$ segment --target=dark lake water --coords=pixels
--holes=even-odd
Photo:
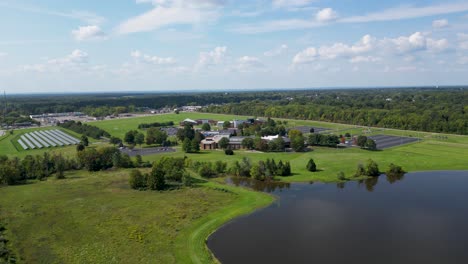
[[[468,263],[468,171],[451,171],[447,172],[430,172],[410,173],[401,178],[387,179],[386,175],[366,182],[348,182],[344,185],[328,184],[293,184],[275,188],[262,188],[279,197],[273,205],[247,216],[232,221],[221,228],[208,238],[208,246],[222,263],[357,263],[361,264],[368,263]]]

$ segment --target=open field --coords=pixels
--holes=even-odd
[[[18,142],[22,135],[32,132],[37,131],[55,130],[59,130],[80,140],[81,135],[69,130],[58,127],[43,127],[41,128],[34,128],[15,130],[12,135],[8,133],[0,138],[0,155],[23,157],[27,155],[32,155],[41,154],[45,152],[55,152],[60,153],[65,156],[71,156],[75,154],[76,146],[73,145],[61,147],[54,147],[39,149],[32,149],[24,150]],[[89,138],[89,142],[92,144],[99,144],[102,142]]]
[[[2,222],[6,223],[7,237],[11,240],[13,247],[24,263],[208,263],[213,261],[204,244],[207,236],[226,221],[272,202],[273,198],[268,195],[239,188],[221,185],[213,182],[200,183],[199,187],[160,192],[131,190],[128,185],[128,171],[121,170],[95,173],[81,172],[74,172],[67,174],[67,180],[50,180],[25,185],[0,188],[1,195],[0,204]]]

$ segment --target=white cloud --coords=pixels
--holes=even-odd
[[[259,69],[263,69],[266,67],[265,66],[261,61],[260,59],[256,57],[244,56],[240,58],[239,57],[236,67],[237,70],[241,72],[248,72],[255,71]]]
[[[344,18],[338,21],[345,23],[360,23],[380,21],[387,21],[398,20],[411,19],[430,16],[457,13],[468,11],[468,2],[459,2],[457,3],[448,3],[438,4],[421,7],[416,7],[408,5],[389,9],[364,15]]]
[[[269,57],[273,57],[281,55],[288,49],[288,46],[286,44],[282,44],[282,45],[278,47],[268,51],[264,52],[264,56]]]
[[[429,38],[424,34],[420,32],[416,32],[409,36],[401,36],[397,38],[386,38],[380,42],[384,49],[392,51],[401,54],[405,54],[414,52],[423,51],[439,52],[444,51],[449,48],[448,40],[444,39],[435,40],[431,38]]]
[[[78,49],[76,49],[69,54],[63,57],[52,59],[47,60],[46,62],[41,64],[24,65],[20,68],[25,71],[31,71],[44,72],[48,71],[59,72],[65,70],[75,70],[84,69],[85,65],[87,65],[89,57],[88,53]]]
[[[458,33],[457,36],[459,41],[459,45],[458,45],[460,49],[464,50],[468,50],[468,34],[464,33]]]
[[[310,47],[302,51],[295,55],[293,59],[293,64],[306,64],[311,62],[317,59],[335,59],[341,57],[353,57],[365,53],[372,51],[374,49],[375,39],[369,35],[365,35],[357,43],[353,45],[349,45],[342,43],[335,43],[329,46],[322,46],[317,49],[314,47]]]
[[[303,64],[307,64],[312,62],[318,59],[319,55],[316,48],[312,47],[310,47],[302,51],[295,55],[293,59],[293,63],[294,65]]]
[[[142,54],[139,50],[136,50],[131,52],[131,57],[135,59],[138,62],[142,62],[150,64],[159,65],[172,65],[176,64],[176,60],[174,58],[170,57],[164,57],[166,58],[155,56],[151,56],[146,54]]]
[[[7,56],[8,54],[4,52],[0,52],[0,58],[3,57]]]
[[[435,39],[428,38],[427,41],[427,47],[428,51],[435,52],[441,52],[447,50],[449,47],[449,43],[447,39],[433,40]]]
[[[106,38],[106,34],[102,31],[100,27],[96,25],[91,25],[87,26],[81,26],[77,29],[72,31],[72,34],[75,39],[79,41],[94,40],[104,39]]]
[[[443,15],[464,12],[468,11],[468,3],[459,2],[457,3],[447,3],[430,5],[421,7],[417,7],[408,5],[396,7],[362,15],[343,17],[339,18],[337,12],[330,8],[328,8],[321,10],[316,14],[315,19],[283,19],[264,21],[248,24],[242,24],[231,28],[230,31],[243,34],[253,34],[279,31],[305,29],[325,26],[330,23],[326,23],[324,22],[347,23],[366,23],[382,21],[390,21],[412,19],[439,15]]]
[[[382,60],[380,57],[368,56],[357,56],[350,59],[351,64],[352,63],[357,63],[374,62],[378,62]]]
[[[201,68],[206,67],[217,65],[224,63],[226,58],[227,48],[226,46],[218,46],[213,50],[209,52],[202,52],[200,53],[198,62],[196,66],[197,69]]]
[[[147,3],[151,2],[154,6],[153,9],[138,16],[129,19],[119,25],[116,29],[117,33],[124,34],[139,32],[146,32],[151,31],[170,25],[184,24],[187,25],[198,24],[203,22],[215,20],[219,15],[219,8],[223,6],[224,1],[218,0],[201,0],[195,1],[173,0],[159,0],[149,1],[143,0],[136,3]]]
[[[432,23],[432,27],[435,29],[439,29],[444,28],[449,26],[449,23],[447,19],[442,19],[438,20],[434,20]]]
[[[373,45],[375,41],[375,39],[369,35],[364,35],[358,43],[350,46],[342,43],[336,43],[330,46],[323,46],[319,48],[319,54],[321,58],[328,59],[334,59],[338,57],[347,57],[356,55],[371,51],[373,49]]]
[[[318,22],[325,23],[333,21],[337,19],[338,18],[338,14],[331,8],[327,8],[320,10],[316,15],[316,19]]]

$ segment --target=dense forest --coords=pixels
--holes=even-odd
[[[448,89],[386,89],[320,90],[289,93],[289,97],[278,100],[273,100],[261,97],[254,100],[248,100],[237,103],[231,103],[220,105],[213,105],[205,107],[203,111],[214,113],[261,116],[283,118],[317,120],[367,126],[372,126],[410,130],[464,134],[468,134],[468,89],[456,88]]]
[[[184,93],[113,93],[91,94],[43,95],[21,95],[9,96],[6,105],[7,117],[34,114],[81,111],[89,115],[97,117],[128,112],[136,112],[148,109],[160,109],[166,107],[172,109],[186,105],[197,105],[204,106],[203,111],[217,113],[285,118],[316,120],[335,122],[359,125],[424,131],[468,134],[468,120],[467,116],[468,106],[468,87],[445,87],[443,88],[402,88],[358,89],[326,89],[304,90],[272,91]]]

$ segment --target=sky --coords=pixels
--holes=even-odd
[[[8,93],[89,92],[114,91],[150,91],[276,89],[300,88],[463,85],[468,84],[468,1],[452,0],[425,1],[322,0],[150,0],[0,0],[0,89]]]

